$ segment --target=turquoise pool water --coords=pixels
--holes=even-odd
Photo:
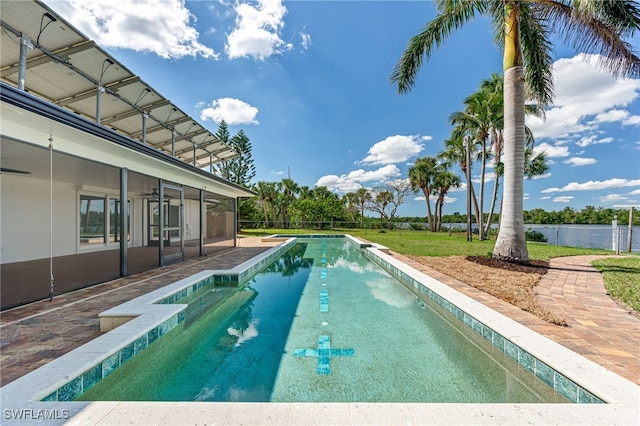
[[[407,289],[376,264],[365,257],[358,246],[343,238],[303,238],[278,260],[239,287],[208,286],[176,303],[189,303],[184,321],[80,396],[79,400],[220,401],[378,402],[568,402],[561,395],[438,306]]]

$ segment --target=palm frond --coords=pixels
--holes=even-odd
[[[486,1],[468,0],[440,0],[437,5],[440,12],[438,16],[427,24],[421,33],[411,38],[405,51],[394,68],[390,77],[391,83],[396,84],[400,93],[408,93],[415,84],[416,77],[422,66],[423,60],[429,60],[436,49],[449,38],[452,33],[474,18],[478,14],[483,13]]]
[[[536,12],[538,8],[522,3],[520,9],[520,32],[524,58],[525,70],[525,83],[526,97],[533,100],[542,107],[552,104],[554,95],[552,71],[553,60],[551,54],[553,50],[553,46],[551,42],[551,30],[545,26],[544,20],[539,17]]]
[[[632,45],[622,38],[631,35],[637,30],[640,22],[640,10],[633,1],[574,0],[574,7],[559,1],[548,0],[540,4],[539,13],[565,38],[566,42],[574,46],[578,51],[586,53],[598,53],[601,58],[599,65],[605,70],[617,77],[640,77],[640,58],[634,51]]]

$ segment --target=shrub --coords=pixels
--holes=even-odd
[[[525,237],[526,241],[538,242],[542,242],[545,243],[549,240],[545,237],[543,233],[537,230],[527,229],[525,232]]]

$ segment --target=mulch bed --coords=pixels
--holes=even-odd
[[[549,262],[538,260],[530,260],[528,264],[521,264],[492,258],[484,256],[467,256],[466,260],[485,266],[500,269],[511,271],[527,273],[534,273],[542,275],[547,274],[549,267]]]

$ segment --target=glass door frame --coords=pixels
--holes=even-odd
[[[184,188],[179,185],[174,185],[166,183],[161,180],[159,194],[159,205],[164,206],[159,211],[159,223],[160,227],[159,234],[159,255],[160,267],[170,263],[184,260]],[[179,197],[178,214],[179,216],[177,224],[172,226],[165,217],[165,205],[167,208],[166,213],[171,218],[171,210],[172,202],[177,200],[165,196],[165,189],[179,193]],[[165,254],[165,242],[173,247],[177,247],[172,244],[171,238],[171,234],[177,232],[179,239],[179,251],[169,254]]]

